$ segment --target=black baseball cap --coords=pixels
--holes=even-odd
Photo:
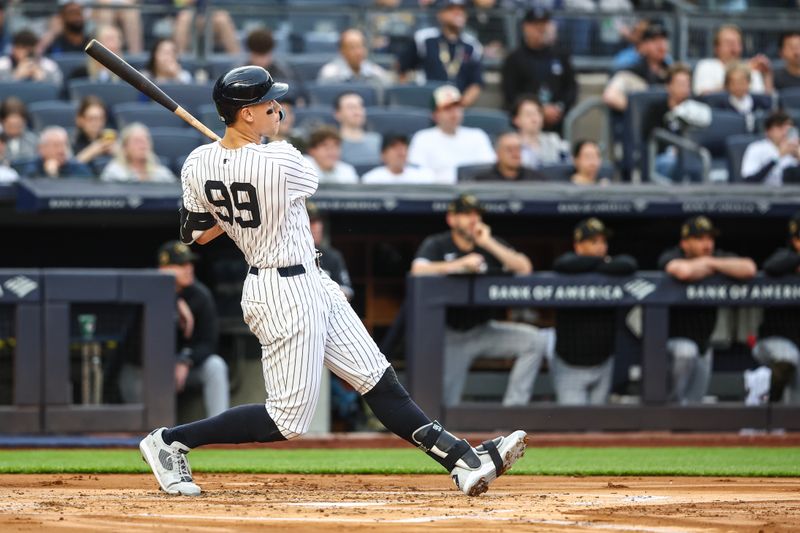
[[[450,203],[448,207],[448,212],[453,213],[464,213],[477,212],[482,214],[484,210],[477,198],[471,194],[461,194]]]
[[[439,10],[443,10],[452,7],[460,7],[466,10],[466,0],[438,0],[436,4]]]
[[[314,202],[308,201],[306,203],[306,208],[309,219],[311,221],[317,220],[321,218],[321,214],[318,208]]]
[[[535,6],[528,10],[527,10],[523,18],[523,22],[533,23],[538,22],[549,21],[552,17],[552,12],[546,8],[539,6]]]
[[[605,226],[601,220],[595,217],[592,217],[581,221],[575,226],[573,233],[573,238],[575,242],[580,242],[591,238],[598,235],[602,235],[609,239],[613,234],[613,232]]]
[[[708,235],[715,237],[720,234],[719,230],[714,227],[710,219],[705,216],[701,215],[690,218],[684,222],[681,228],[681,239],[693,237],[698,237]]]
[[[789,238],[800,238],[800,212],[797,212],[792,218],[789,222]]]
[[[646,41],[658,38],[668,38],[669,35],[666,29],[662,24],[658,23],[650,23],[642,34],[641,41]]]
[[[158,266],[177,265],[183,265],[197,260],[200,257],[193,253],[189,246],[179,241],[170,241],[160,246],[158,253]]]

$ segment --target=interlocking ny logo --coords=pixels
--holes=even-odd
[[[6,289],[14,294],[19,298],[23,298],[30,293],[38,288],[38,283],[31,279],[24,276],[18,275],[7,280],[3,285]]]
[[[637,300],[641,301],[656,290],[656,285],[644,279],[634,279],[624,285],[624,289],[629,293]]]

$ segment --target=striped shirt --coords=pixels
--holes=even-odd
[[[265,145],[249,144],[234,150],[225,149],[218,141],[194,149],[187,158],[181,172],[184,207],[191,212],[210,213],[243,253],[248,264],[260,268],[275,268],[307,263],[316,257],[304,200],[317,190],[318,177],[299,152],[284,140]]]

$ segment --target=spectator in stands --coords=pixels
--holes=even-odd
[[[295,99],[288,95],[281,98],[280,102],[281,108],[284,113],[284,117],[280,124],[278,134],[269,140],[274,141],[287,141],[300,151],[305,152],[307,148],[305,136],[305,132],[295,128],[295,115],[294,110],[296,103]]]
[[[457,170],[458,166],[495,162],[495,156],[490,139],[483,130],[461,126],[464,115],[461,94],[457,88],[451,85],[443,85],[434,91],[432,100],[434,127],[420,130],[413,136],[409,149],[409,161],[413,164],[432,170],[437,183],[454,184],[457,180]]]
[[[9,44],[9,38],[8,33],[6,29],[6,9],[5,2],[0,2],[0,51],[5,51]]]
[[[177,295],[176,306],[177,314],[174,377],[176,390],[178,394],[195,387],[201,387],[206,415],[210,418],[229,408],[229,390],[228,367],[224,359],[218,355],[218,338],[219,334],[218,317],[214,299],[209,289],[195,278],[193,261],[199,259],[188,246],[178,241],[169,241],[159,248],[157,259],[158,269],[162,272],[174,275]],[[125,403],[140,403],[142,399],[142,374],[140,365],[129,362],[122,366],[119,379],[120,393]]]
[[[671,307],[669,311],[669,336],[667,350],[672,360],[671,376],[672,380],[671,400],[682,404],[701,402],[707,390],[711,374],[713,354],[710,339],[717,320],[717,308],[712,306],[697,307]],[[679,245],[662,253],[658,261],[658,266],[679,281],[688,283],[701,280],[718,273],[738,280],[748,280],[755,276],[757,268],[752,259],[725,252],[715,247],[715,238],[720,234],[706,216],[697,216],[689,219],[682,225]]]
[[[177,48],[174,41],[168,38],[163,38],[156,41],[152,47],[147,65],[143,71],[143,74],[152,80],[158,83],[172,83],[189,84],[193,82],[193,77],[190,72],[182,68],[178,60],[177,52]]]
[[[295,77],[288,66],[276,61],[273,54],[275,43],[274,38],[270,30],[265,28],[257,28],[249,33],[245,41],[245,46],[248,52],[247,63],[245,64],[258,66],[267,69],[275,80],[284,81],[295,80]]]
[[[101,64],[92,58],[87,56],[87,62],[85,67],[76,69],[71,73],[70,78],[73,79],[88,78],[93,81],[102,82],[116,82],[120,81],[118,77],[107,69]],[[122,34],[119,28],[113,25],[103,25],[98,27],[95,33],[95,38],[115,54],[122,56]]]
[[[769,97],[754,98],[750,91],[751,81],[751,72],[749,67],[743,63],[734,63],[727,68],[725,76],[725,89],[728,94],[727,106],[724,108],[738,113],[748,118],[749,128],[752,132],[755,126],[755,113],[770,111],[773,103]]]
[[[426,81],[442,81],[455,85],[463,95],[462,105],[468,107],[474,104],[480,95],[483,83],[482,66],[483,46],[472,36],[464,32],[466,17],[465,0],[439,0],[437,17],[439,28],[425,28],[417,31],[414,35],[414,40],[399,58],[400,81],[409,81],[411,71],[421,69]]]
[[[505,6],[498,6],[497,0],[473,0],[473,5],[468,14],[466,26],[469,32],[473,33],[484,46],[484,57],[488,59],[499,60],[506,56],[505,43],[508,30],[504,16],[491,12]]]
[[[522,165],[522,143],[520,135],[515,132],[507,132],[500,135],[495,141],[496,163],[491,169],[475,177],[475,181],[546,181],[546,177],[537,171]]]
[[[14,161],[26,159],[36,156],[38,148],[38,140],[37,135],[28,129],[28,117],[26,105],[19,99],[15,97],[8,97],[0,106],[0,120],[2,124],[2,129],[7,141],[6,155],[10,161]]]
[[[601,405],[606,403],[612,383],[617,314],[616,308],[594,308],[556,309],[556,343],[552,366],[554,386],[558,403],[562,405]],[[591,273],[614,275],[631,275],[638,269],[637,261],[629,255],[608,256],[608,238],[612,235],[601,220],[593,217],[577,223],[573,233],[573,252],[566,253],[557,258],[553,266],[554,271],[569,275]]]
[[[339,41],[339,55],[320,69],[317,82],[322,83],[366,82],[381,86],[387,86],[393,82],[392,76],[387,71],[377,64],[367,59],[368,51],[365,41],[365,36],[359,29],[351,28],[342,32]]]
[[[39,38],[31,30],[23,29],[14,35],[9,56],[0,57],[0,81],[30,81],[51,83],[57,85],[62,83],[62,74],[57,64],[47,57],[37,57],[34,52]]]
[[[335,128],[328,126],[321,126],[313,131],[310,135],[306,159],[318,175],[320,183],[358,183],[359,179],[354,167],[347,163],[341,161],[341,136]]]
[[[643,34],[639,49],[642,57],[638,63],[614,74],[608,83],[603,93],[603,100],[614,110],[622,112],[627,108],[627,94],[645,90],[649,87],[666,83],[668,66],[666,62],[669,52],[668,34],[662,25],[650,24]]]
[[[389,134],[383,137],[381,149],[381,158],[384,164],[369,171],[362,176],[362,184],[398,184],[435,183],[435,178],[429,169],[407,164],[409,142],[407,136]]]
[[[605,177],[599,177],[602,164],[602,155],[599,147],[596,142],[585,140],[581,140],[575,143],[572,154],[575,171],[569,180],[576,185],[609,185],[609,180]]]
[[[121,132],[119,144],[117,145],[115,158],[105,167],[100,176],[101,180],[109,182],[149,182],[172,183],[177,180],[170,169],[160,163],[152,148],[152,141],[148,128],[143,124],[135,122],[125,127]]]
[[[641,58],[641,56],[638,50],[644,33],[651,22],[646,19],[639,19],[631,26],[624,26],[619,30],[622,37],[629,42],[628,46],[616,53],[612,62],[612,71],[616,71],[631,67],[637,63]]]
[[[535,169],[545,165],[563,162],[568,152],[565,141],[555,132],[543,132],[544,119],[542,107],[538,100],[531,95],[521,95],[517,100],[511,110],[512,123],[519,133],[522,141],[522,164],[526,167]]]
[[[800,159],[800,144],[797,131],[790,116],[783,111],[776,111],[767,117],[764,124],[766,138],[752,142],[747,147],[742,158],[741,171],[742,178],[747,182],[779,186],[783,184],[785,172],[793,167],[797,166]]]
[[[444,344],[444,405],[451,406],[460,402],[470,366],[477,357],[503,358],[516,357],[503,400],[503,406],[528,404],[539,368],[552,343],[552,331],[539,329],[527,324],[512,323],[496,320],[499,315],[496,310],[448,308],[446,315],[446,326]],[[411,275],[496,274],[507,272],[522,275],[532,273],[531,261],[523,254],[516,251],[509,244],[493,235],[491,228],[482,221],[483,211],[477,199],[472,195],[462,194],[450,203],[446,217],[450,230],[427,237],[417,251],[411,269]]]
[[[96,175],[100,175],[103,168],[113,154],[116,144],[116,131],[107,127],[107,114],[103,101],[96,96],[88,95],[80,102],[75,120],[76,128],[72,144],[77,160],[92,167]]]
[[[38,157],[29,163],[22,169],[21,174],[26,177],[71,178],[86,178],[95,176],[91,169],[86,165],[76,160],[72,155],[67,132],[64,128],[57,126],[51,126],[44,129],[41,133],[38,144]]]
[[[752,351],[754,359],[764,366],[769,376],[765,381],[765,386],[759,387],[758,372],[745,372],[745,383],[750,403],[759,404],[767,400],[772,403],[780,402],[788,388],[788,400],[793,403],[800,403],[800,373],[798,369],[800,361],[800,310],[797,306],[783,307],[768,307],[764,308],[763,320],[758,331],[758,340]],[[800,274],[800,211],[789,222],[788,246],[775,251],[764,263],[763,270],[769,276],[784,276]]]
[[[94,8],[92,12],[96,25],[113,25],[117,26],[122,30],[124,37],[125,48],[128,54],[138,54],[144,51],[144,37],[141,13],[137,6],[140,2],[137,0],[99,0],[97,4],[117,4],[117,8]]]
[[[0,133],[0,184],[7,184],[15,181],[19,178],[17,171],[10,167],[7,157],[7,140],[5,134]]]
[[[714,49],[715,57],[700,60],[695,67],[693,79],[693,93],[698,95],[723,91],[726,70],[730,65],[740,62],[742,58],[742,37],[740,29],[734,25],[727,24],[720,27],[714,37]],[[772,78],[771,65],[769,59],[761,53],[748,60],[748,64],[752,72],[751,89],[753,93],[772,93]]]
[[[39,44],[40,50],[43,46],[46,55],[55,56],[66,53],[82,53],[90,38],[85,32],[86,21],[84,15],[84,9],[80,2],[76,1],[61,2],[56,22],[60,29],[43,37]]]
[[[774,75],[774,86],[776,90],[781,90],[794,87],[800,87],[800,31],[795,30],[782,34],[781,41],[780,56],[784,63],[782,67],[775,70]]]
[[[351,165],[372,164],[377,164],[380,160],[381,134],[365,131],[366,113],[362,97],[356,92],[346,92],[337,96],[334,102],[334,116],[339,125],[339,132],[342,140],[341,145],[341,159]]]
[[[209,0],[181,0],[181,8],[178,12],[175,20],[173,37],[177,45],[179,54],[186,53],[192,51],[193,45],[191,38],[198,34],[203,34],[205,30],[206,18],[210,4]],[[240,54],[240,46],[235,25],[229,12],[217,6],[212,6],[211,22],[215,45],[220,45],[226,54],[235,55]]]
[[[533,94],[541,105],[544,121],[544,129],[558,131],[561,127],[564,116],[575,103],[577,96],[577,83],[569,55],[555,49],[555,25],[551,18],[550,12],[540,7],[535,7],[526,13],[522,25],[524,42],[521,46],[509,54],[502,66],[502,90],[506,108],[511,109],[522,94]]]
[[[667,94],[664,100],[651,105],[643,118],[642,136],[647,142],[655,129],[662,128],[673,134],[680,136],[684,135],[687,124],[684,119],[686,110],[690,109],[686,103],[690,102],[696,108],[709,108],[706,104],[691,100],[691,70],[689,66],[683,63],[675,63],[668,68],[666,83]],[[687,158],[679,164],[678,152],[671,146],[659,141],[655,165],[657,172],[673,181],[680,181],[687,172],[692,181],[698,182],[702,180],[702,169],[694,161]]]

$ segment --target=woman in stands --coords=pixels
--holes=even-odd
[[[577,142],[573,150],[573,160],[575,168],[575,172],[571,178],[571,182],[576,185],[607,185],[610,181],[606,178],[600,178],[599,175],[602,162],[602,156],[599,146],[594,141],[582,140]]]
[[[568,150],[564,142],[557,133],[547,132],[542,132],[544,121],[541,105],[535,97],[528,95],[524,95],[519,97],[511,111],[512,123],[519,133],[522,139],[522,166],[535,169],[545,165],[556,164],[565,162]]]
[[[178,60],[177,46],[173,40],[168,38],[163,38],[156,41],[151,50],[149,61],[143,73],[152,80],[158,83],[177,83],[188,84],[193,82],[192,74],[186,70],[182,68]]]
[[[116,141],[116,132],[112,129],[107,128],[107,115],[104,103],[101,99],[92,95],[88,95],[80,103],[75,120],[76,128],[72,143],[73,150],[77,160],[88,165],[94,170],[95,174],[99,174],[112,157]]]
[[[171,183],[177,180],[168,168],[160,164],[152,148],[152,142],[148,128],[140,123],[133,123],[123,129],[120,136],[120,143],[117,149],[116,157],[106,166],[101,175],[101,180],[111,182],[152,182]]]
[[[38,153],[38,136],[28,129],[28,117],[26,105],[19,99],[15,97],[8,97],[0,106],[0,124],[6,139],[6,158],[12,162],[36,157]]]

